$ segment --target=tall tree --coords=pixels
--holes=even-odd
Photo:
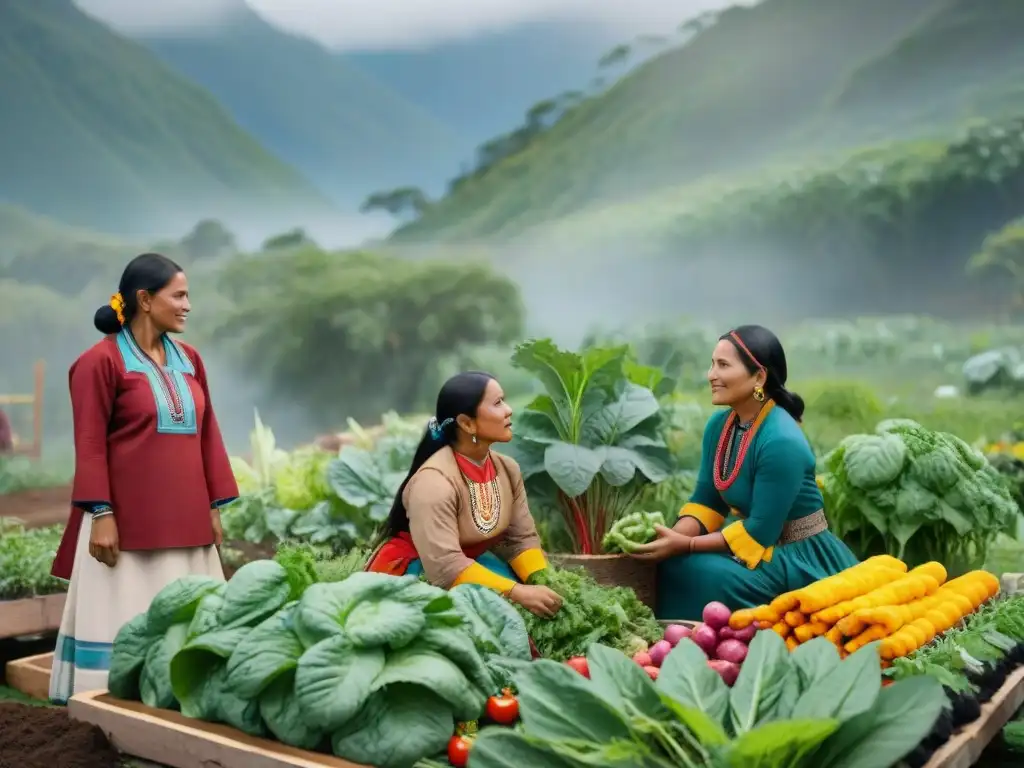
[[[347,416],[372,420],[391,408],[406,412],[431,402],[437,391],[424,393],[424,381],[434,386],[441,362],[467,345],[508,343],[521,337],[525,312],[517,285],[482,263],[415,261],[360,251],[333,253],[309,247],[283,254],[240,257],[222,274],[223,290],[237,302],[219,331],[240,337],[240,364],[250,373],[264,378],[273,392],[306,404],[333,424]]]

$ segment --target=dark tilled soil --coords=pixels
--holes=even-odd
[[[70,720],[64,708],[34,707],[13,703],[0,703],[0,768],[118,768],[121,762],[118,753],[109,743],[101,730],[95,726]]]

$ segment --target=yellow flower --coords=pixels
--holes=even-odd
[[[120,324],[124,324],[125,320],[123,312],[125,305],[122,295],[118,292],[111,296],[109,305],[115,312]]]

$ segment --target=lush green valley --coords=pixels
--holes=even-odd
[[[0,198],[69,223],[113,232],[145,233],[186,226],[207,214],[278,222],[282,228],[303,216],[327,215],[331,208],[325,199],[304,177],[271,154],[233,121],[223,107],[207,93],[170,70],[142,47],[123,38],[79,11],[70,0],[35,0],[0,4],[0,102],[3,106],[3,137],[0,146]]]
[[[792,168],[833,167],[847,154],[868,145],[954,136],[971,117],[1003,118],[1024,110],[1024,51],[1018,43],[1024,33],[1024,6],[1009,0],[973,3],[962,0],[859,0],[768,0],[752,8],[734,7],[685,44],[647,62],[601,94],[568,108],[551,128],[536,131],[528,142],[507,142],[512,149],[453,182],[452,192],[398,232],[396,240],[467,240],[517,236],[529,229],[581,214],[587,223],[574,231],[591,232],[598,221],[602,240],[615,232],[658,236],[674,228],[688,201],[700,200],[704,209],[720,203],[727,218],[731,209],[718,190],[723,185],[734,188],[761,186],[765,168],[775,168],[775,183],[788,185]],[[894,162],[918,145],[896,145],[888,155]]]
[[[294,36],[269,25],[241,2],[238,9],[218,29],[139,38],[142,43],[176,71],[210,91],[239,124],[280,157],[293,165],[332,197],[354,209],[369,191],[409,182],[421,185],[435,184],[462,159],[464,147],[457,125],[446,125],[349,62],[308,39]]]

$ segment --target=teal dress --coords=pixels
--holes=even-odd
[[[658,565],[657,615],[659,619],[698,620],[706,603],[718,600],[734,610],[768,603],[782,593],[800,588],[856,564],[858,560],[844,543],[824,527],[823,500],[815,478],[815,456],[798,423],[789,414],[769,401],[752,424],[738,424],[730,409],[713,414],[705,428],[700,471],[693,495],[679,515],[698,519],[705,533],[721,531],[729,546],[729,552],[685,555],[669,558]]]

